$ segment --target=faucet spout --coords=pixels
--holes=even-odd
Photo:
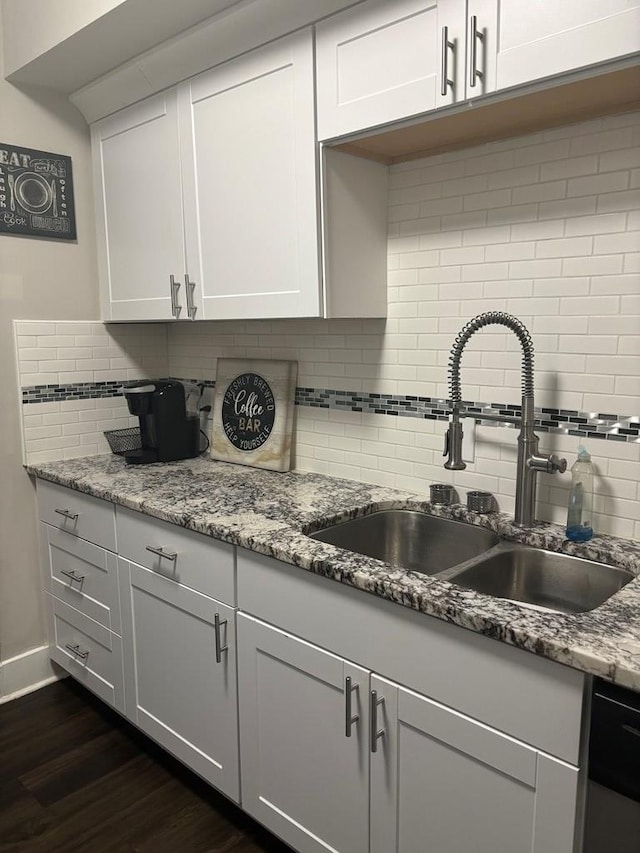
[[[498,324],[507,327],[517,336],[522,348],[522,365],[521,372],[522,402],[516,480],[515,524],[519,526],[530,527],[534,524],[536,477],[538,471],[553,472],[566,470],[566,461],[553,455],[548,456],[540,455],[538,449],[538,437],[534,432],[534,412],[533,345],[530,334],[520,320],[504,312],[492,311],[476,316],[463,327],[453,344],[449,361],[449,378],[451,405],[451,418],[445,441],[444,455],[448,457],[443,467],[450,470],[461,470],[467,467],[462,459],[462,428],[460,417],[464,417],[460,380],[460,366],[462,354],[467,343],[474,333],[488,325]]]

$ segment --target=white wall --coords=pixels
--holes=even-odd
[[[121,0],[36,0],[3,0],[1,5],[4,35],[4,57],[5,77],[48,51],[125,1]]]
[[[305,387],[447,398],[447,357],[456,334],[467,320],[486,310],[503,310],[518,316],[532,332],[536,355],[536,406],[640,417],[640,112],[590,122],[397,165],[391,168],[389,218],[389,320],[384,321],[268,321],[207,323],[169,326],[169,364],[171,376],[214,378],[217,357],[293,358],[299,360],[299,386]],[[442,468],[443,422],[297,406],[296,467],[425,492],[430,482],[453,481],[461,494],[474,487],[495,492],[502,510],[513,511],[515,483],[515,430],[479,427],[476,462],[453,476]],[[599,531],[640,538],[640,444],[588,439],[587,443],[599,471],[596,526]],[[520,403],[520,351],[516,338],[497,326],[475,335],[463,357],[462,380],[464,400]],[[564,522],[569,476],[540,476],[538,518]],[[541,434],[543,449],[573,456],[579,440],[558,434]]]
[[[98,317],[97,274],[88,128],[79,114],[65,99],[49,93],[21,92],[0,78],[0,111],[4,142],[66,154],[72,156],[78,236],[77,242],[55,241],[0,234],[0,383],[2,390],[0,409],[0,568],[0,662],[45,642],[40,612],[36,512],[33,486],[22,467],[20,426],[12,325],[12,318],[49,318],[88,319]]]

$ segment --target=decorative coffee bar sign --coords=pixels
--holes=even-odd
[[[43,237],[53,239],[76,240],[76,232],[72,177],[71,158],[64,155],[0,143],[0,233]]]
[[[214,459],[278,471],[288,471],[290,466],[295,388],[297,377],[297,362],[244,359],[218,359],[210,456]]]

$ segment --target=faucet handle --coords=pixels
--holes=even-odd
[[[462,443],[463,433],[462,426],[458,418],[454,414],[445,435],[445,440],[443,456],[449,457],[444,464],[445,469],[452,470],[462,470],[466,469],[466,465],[462,458]]]
[[[535,471],[541,471],[547,473],[552,473],[556,472],[563,473],[567,471],[567,459],[561,458],[554,454],[548,455],[540,455],[534,454],[527,461],[528,467]]]

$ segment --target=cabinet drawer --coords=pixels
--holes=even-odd
[[[75,536],[41,522],[42,563],[45,589],[63,601],[116,633],[121,634],[117,573],[117,560],[114,554]]]
[[[48,614],[50,657],[80,682],[119,711],[124,712],[124,696],[122,658],[122,642],[120,637],[57,598],[46,594],[45,598]]]
[[[114,504],[43,480],[38,480],[37,490],[40,520],[60,529],[114,552],[116,551],[115,514]]]
[[[174,580],[185,586],[230,605],[235,605],[235,562],[233,546],[160,520],[118,507],[117,512],[117,525],[120,556]]]

